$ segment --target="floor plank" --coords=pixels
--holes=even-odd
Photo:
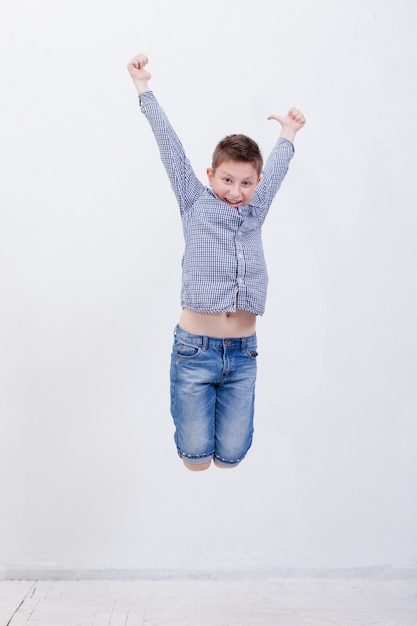
[[[0,624],[3,626],[8,624],[20,606],[30,594],[34,587],[35,583],[26,581],[0,581]]]
[[[417,580],[397,580],[269,579],[265,580],[226,580],[106,581],[42,581],[31,583],[0,581],[0,626],[336,626],[417,626]]]

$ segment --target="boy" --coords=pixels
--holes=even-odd
[[[148,85],[151,75],[145,68],[148,62],[146,55],[140,53],[129,62],[128,69],[138,92],[141,110],[149,121],[159,147],[161,158],[179,205],[185,241],[181,297],[182,312],[176,329],[171,359],[171,411],[175,426],[175,439],[178,453],[187,468],[194,471],[207,469],[213,461],[216,466],[226,468],[238,466],[252,444],[256,367],[256,316],[264,313],[268,277],[262,248],[261,229],[264,219],[286,173],[294,151],[293,144],[296,132],[306,124],[303,114],[293,107],[286,116],[270,115],[281,124],[281,135],[265,166],[261,179],[263,160],[257,144],[245,135],[232,135],[219,142],[214,151],[212,167],[207,169],[210,188],[203,185],[196,177],[179,140]]]

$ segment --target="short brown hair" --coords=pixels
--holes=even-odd
[[[261,174],[263,163],[263,159],[258,145],[255,141],[243,134],[232,134],[227,136],[218,143],[213,153],[212,160],[212,168],[214,172],[223,162],[231,160],[251,163],[255,168],[259,176]]]

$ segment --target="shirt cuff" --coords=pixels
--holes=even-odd
[[[140,107],[142,104],[146,104],[147,102],[151,102],[155,101],[155,98],[153,93],[152,90],[149,90],[138,94],[139,103]]]

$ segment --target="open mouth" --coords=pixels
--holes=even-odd
[[[231,201],[226,198],[225,197],[225,202],[232,206],[238,206],[242,202],[241,200],[237,201]]]

